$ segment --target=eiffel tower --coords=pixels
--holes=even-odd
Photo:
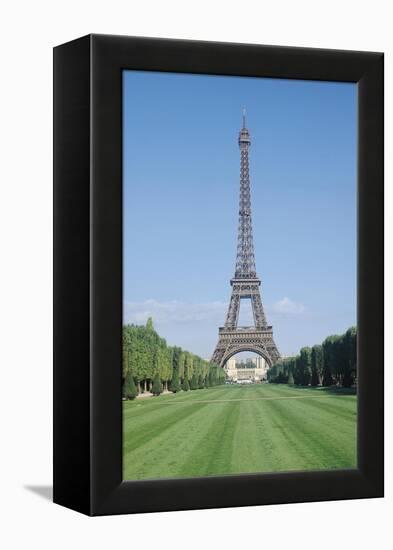
[[[255,352],[265,358],[270,367],[279,359],[280,355],[274,341],[272,327],[267,324],[260,293],[261,280],[257,277],[253,243],[249,167],[249,150],[251,143],[250,134],[246,126],[246,113],[243,109],[243,126],[239,133],[240,163],[240,189],[239,212],[238,239],[235,275],[230,281],[232,292],[224,327],[219,327],[219,339],[211,360],[222,367],[231,356],[243,351]],[[238,327],[238,321],[241,299],[247,299],[251,300],[254,322],[254,327]]]

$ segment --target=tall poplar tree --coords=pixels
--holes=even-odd
[[[182,386],[183,391],[189,391],[190,389],[190,385],[189,383],[188,376],[186,375],[183,381]]]
[[[313,345],[311,352],[311,386],[318,386],[321,382],[322,373],[323,365],[323,350],[321,345]]]

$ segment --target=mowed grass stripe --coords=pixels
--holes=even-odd
[[[206,414],[205,406],[201,405],[198,409],[188,407],[181,413],[191,411],[191,415],[181,414],[177,423],[169,424],[162,430],[148,431],[144,439],[138,439],[138,444],[125,452],[123,466],[125,479],[138,479],[164,477],[186,477],[194,475],[203,475],[200,471],[205,471],[205,464],[195,460],[196,451],[203,443],[210,428],[214,425],[220,425],[222,418],[229,413],[229,409],[223,413],[222,408],[216,408],[213,413]],[[223,407],[230,409],[230,404]]]
[[[280,443],[280,447],[275,449],[275,453],[278,457],[278,469],[283,470],[306,469],[343,468],[355,467],[355,449],[356,435],[355,430],[350,433],[355,423],[342,419],[339,411],[327,411],[322,408],[319,410],[314,407],[315,401],[291,402],[271,401],[269,415],[275,433],[272,438],[276,445]],[[340,424],[336,422],[340,417]]]
[[[125,422],[123,433],[124,443],[123,445],[125,453],[129,452],[150,441],[160,434],[164,433],[174,425],[180,425],[181,421],[197,413],[198,409],[192,408],[184,404],[183,406],[172,409],[164,406],[163,408],[156,408],[143,416],[135,416],[131,422]]]
[[[214,418],[214,422],[210,423],[202,438],[195,442],[187,462],[183,464],[180,472],[180,476],[195,475],[205,476],[222,474],[222,472],[231,472],[234,435],[239,426],[240,405],[237,403],[232,404],[228,403],[220,405]]]
[[[129,418],[137,419],[139,417],[145,419],[149,419],[149,415],[153,415],[153,411],[157,411],[156,414],[159,415],[164,414],[165,405],[169,403],[184,404],[195,401],[198,396],[194,394],[203,393],[203,391],[199,392],[189,391],[191,392],[183,392],[176,394],[167,394],[156,397],[152,397],[144,399],[137,399],[131,402],[124,402],[123,411],[123,420],[126,425]],[[216,395],[215,390],[204,390],[209,392],[209,398],[214,400]]]
[[[233,442],[233,459],[230,473],[252,473],[258,471],[275,471],[277,465],[276,460],[276,456],[269,426],[270,422],[268,417],[269,409],[254,402],[250,401],[241,405],[241,412],[239,420],[239,426],[236,432]]]
[[[349,395],[335,396],[319,390],[270,385],[248,386],[250,387],[229,386],[163,396],[124,404],[124,479],[148,479],[167,477],[184,477],[233,474],[240,473],[356,467],[356,397]],[[298,396],[305,399],[279,399],[285,397]],[[168,407],[168,403],[174,403],[177,407]]]
[[[194,404],[202,403],[211,404],[218,404],[227,402],[248,401],[273,400],[280,400],[303,399],[325,399],[338,398],[333,395],[318,395],[320,396],[312,395],[307,396],[303,395],[301,396],[280,396],[250,397],[251,398],[246,397],[242,398],[214,399],[205,400],[201,399],[192,401],[187,401],[166,402],[165,405],[189,404],[193,405]]]
[[[356,398],[352,396],[345,396],[339,397],[330,395],[328,400],[324,400],[323,398],[328,396],[321,396],[320,400],[310,400],[307,404],[308,407],[316,409],[320,413],[324,411],[335,416],[332,420],[338,420],[341,422],[345,420],[356,421],[357,412],[356,409]]]

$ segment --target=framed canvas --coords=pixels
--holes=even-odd
[[[54,48],[54,502],[89,515],[99,515],[378,497],[383,495],[383,54],[378,53],[97,35],[90,35]]]

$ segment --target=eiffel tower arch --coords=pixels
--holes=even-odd
[[[250,134],[246,126],[246,120],[245,111],[243,111],[243,126],[239,133],[240,163],[240,188],[238,238],[235,274],[230,281],[232,291],[224,327],[219,327],[219,339],[211,360],[222,367],[231,356],[243,351],[254,352],[263,357],[270,367],[279,359],[280,355],[273,338],[273,327],[267,324],[261,297],[260,288],[261,280],[257,277],[253,241],[249,168],[249,148],[251,144]],[[238,323],[241,300],[251,300],[254,323],[252,327],[239,327]]]

